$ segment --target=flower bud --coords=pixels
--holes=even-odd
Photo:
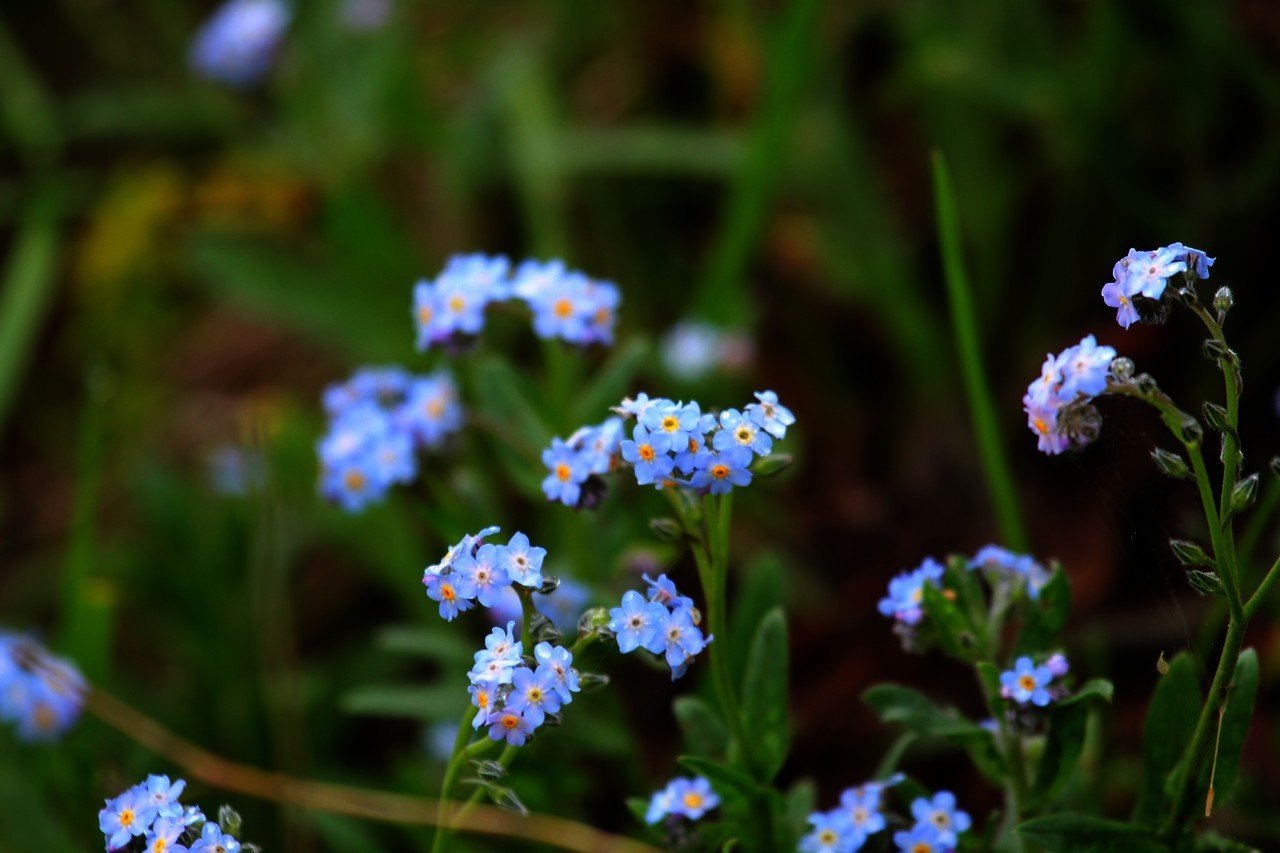
[[[1185,566],[1216,566],[1214,560],[1197,544],[1188,540],[1170,539],[1169,544],[1176,558]]]
[[[668,517],[651,518],[649,524],[650,529],[659,540],[666,541],[677,541],[683,538],[684,534],[683,528],[675,519]]]
[[[1157,447],[1151,454],[1152,458],[1162,473],[1175,479],[1187,479],[1190,475],[1190,471],[1184,459],[1178,454]]]
[[[1126,357],[1118,357],[1112,360],[1110,367],[1111,374],[1119,381],[1127,381],[1132,378],[1135,368],[1134,362],[1130,359]]]
[[[1201,595],[1224,595],[1224,588],[1221,580],[1215,572],[1206,572],[1189,568],[1186,572],[1187,579],[1192,588]]]
[[[585,635],[597,632],[601,632],[609,626],[610,618],[608,610],[602,607],[589,609],[583,613],[578,622],[578,630],[580,635]]]
[[[1230,311],[1234,304],[1234,295],[1229,287],[1223,286],[1216,291],[1213,300],[1213,307],[1221,319]]]
[[[1179,425],[1179,433],[1182,440],[1190,446],[1197,446],[1203,441],[1203,429],[1197,420],[1194,417],[1186,416]]]
[[[239,836],[242,825],[242,819],[238,812],[228,805],[222,805],[219,809],[217,822],[223,832],[235,836]]]
[[[1243,511],[1253,504],[1256,498],[1259,476],[1256,472],[1236,483],[1232,491],[1230,504],[1231,514],[1237,514]]]

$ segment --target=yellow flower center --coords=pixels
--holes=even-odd
[[[830,829],[823,829],[818,836],[819,840],[822,844],[829,845],[833,845],[838,841],[838,836],[836,832]]]
[[[945,812],[939,811],[935,811],[932,818],[934,824],[941,829],[947,828],[950,824],[949,816]]]
[[[1018,679],[1019,686],[1025,691],[1033,691],[1036,687],[1036,681],[1032,675],[1023,675]]]
[[[568,481],[571,476],[571,468],[566,464],[562,463],[556,466],[555,473],[558,479],[562,481]]]
[[[860,826],[867,822],[869,815],[867,811],[864,807],[858,807],[853,810],[853,820],[854,824]]]
[[[595,312],[594,317],[596,324],[601,325],[606,325],[612,317],[612,313],[611,310],[605,307],[601,307]]]
[[[742,444],[749,444],[754,438],[753,432],[750,428],[743,426],[744,427],[739,427],[735,434],[737,441]]]
[[[355,492],[363,490],[366,480],[363,474],[359,471],[355,470],[351,470],[346,473],[344,477],[344,483],[348,490]]]
[[[135,819],[135,813],[130,809],[123,809],[119,815],[119,821],[122,827],[131,827]]]
[[[455,592],[452,586],[447,583],[441,583],[441,596],[443,601],[452,602],[455,598]]]
[[[464,298],[459,295],[453,295],[448,302],[448,306],[451,311],[455,313],[461,313],[466,307],[466,302]]]
[[[717,479],[725,479],[729,473],[729,466],[722,464],[717,464],[712,466],[711,466],[709,470],[712,476]]]
[[[476,698],[478,708],[483,709],[487,707],[489,703],[489,698],[486,691],[477,691]]]
[[[652,461],[655,457],[655,453],[651,445],[646,444],[640,446],[638,450],[638,454],[641,459],[646,462]]]
[[[552,305],[553,312],[558,318],[565,319],[572,315],[574,308],[573,303],[570,299],[562,297],[556,300]]]
[[[502,723],[503,727],[509,730],[517,728],[519,724],[519,717],[513,714],[505,714],[502,719]]]
[[[679,429],[679,421],[677,417],[671,415],[664,417],[661,423],[661,428],[667,432],[673,432]]]
[[[540,688],[535,687],[528,690],[527,697],[530,702],[537,703],[542,702],[543,694]]]
[[[1047,434],[1049,431],[1049,426],[1041,417],[1035,417],[1033,420],[1033,427],[1039,434]]]
[[[440,418],[444,411],[445,407],[444,402],[439,399],[432,399],[427,404],[425,408],[428,417],[433,420]]]
[[[918,842],[913,847],[911,853],[932,853],[932,845],[926,842]]]
[[[418,308],[417,315],[419,322],[424,325],[430,324],[434,314],[433,308],[429,305],[423,305]]]
[[[701,807],[703,803],[703,797],[696,792],[690,791],[684,795],[683,802],[686,808],[691,809],[697,809]]]

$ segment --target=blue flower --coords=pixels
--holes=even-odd
[[[943,842],[937,829],[930,824],[918,824],[908,831],[899,831],[894,834],[893,840],[899,851],[903,853],[943,853],[949,849],[949,845]]]
[[[1048,571],[1031,556],[1018,554],[1000,546],[992,544],[983,547],[967,564],[971,570],[980,568],[992,573],[1002,574],[1016,578],[1026,583],[1028,594],[1032,600],[1038,599],[1041,590],[1051,577]]]
[[[733,409],[729,409],[721,413],[719,421],[721,429],[713,436],[713,445],[716,450],[722,452],[737,447],[745,448],[757,455],[766,456],[772,450],[772,439],[766,430],[752,418]]]
[[[849,821],[847,816],[841,809],[827,812],[814,812],[807,817],[812,830],[800,840],[799,849],[803,853],[853,853],[861,848],[865,842],[865,834],[858,832]]]
[[[622,441],[620,447],[622,458],[633,465],[636,480],[639,485],[649,485],[665,479],[670,475],[675,462],[668,453],[671,447],[671,440],[669,434],[662,432],[651,432],[641,424],[635,424],[631,440]]]
[[[544,281],[542,288],[526,299],[534,314],[533,326],[536,336],[545,339],[560,339],[570,343],[583,344],[589,342],[588,323],[589,313],[593,308],[593,298],[590,279],[577,271],[566,271],[563,275]]]
[[[1187,271],[1187,265],[1180,252],[1181,243],[1174,246],[1162,247],[1155,250],[1140,252],[1132,248],[1126,257],[1117,262],[1113,272],[1116,281],[1120,281],[1122,276],[1127,280],[1129,293],[1158,301],[1163,295],[1169,278],[1176,274]]]
[[[1063,378],[1061,386],[1056,392],[1060,399],[1071,400],[1080,395],[1094,397],[1104,392],[1107,387],[1111,364],[1117,354],[1114,348],[1107,346],[1098,346],[1093,335],[1087,335],[1079,344],[1064,351],[1058,358]]]
[[[1134,323],[1139,321],[1139,315],[1133,303],[1133,298],[1136,294],[1136,289],[1123,271],[1119,271],[1115,280],[1104,285],[1101,291],[1104,303],[1108,306],[1117,309],[1116,319],[1120,326],[1127,329]]]
[[[150,802],[159,817],[178,819],[182,817],[183,807],[179,800],[186,784],[184,780],[178,780],[171,783],[168,775],[151,775],[145,781],[144,788]]]
[[[1028,417],[1028,427],[1037,435],[1039,450],[1052,455],[1058,454],[1074,445],[1080,445],[1092,439],[1092,435],[1079,434],[1061,417],[1061,413],[1104,392],[1107,388],[1116,351],[1112,347],[1098,346],[1091,334],[1055,356],[1048,356],[1039,377],[1030,384],[1023,398],[1023,405]]]
[[[549,501],[558,501],[570,507],[576,507],[581,496],[581,485],[589,475],[589,468],[578,452],[559,438],[554,438],[551,446],[542,452],[542,462],[551,473],[542,481],[542,488]]]
[[[1060,678],[1068,673],[1070,668],[1067,658],[1062,653],[1054,653],[1045,661],[1045,666],[1055,678]]]
[[[585,292],[583,343],[608,345],[612,344],[618,308],[621,302],[621,294],[616,285],[611,282],[589,280]]]
[[[523,666],[514,670],[511,691],[506,699],[506,709],[520,711],[535,729],[544,722],[546,714],[558,712],[561,705],[556,676],[552,670],[540,667],[536,671]]]
[[[472,722],[472,728],[477,730],[487,723],[489,713],[496,699],[499,686],[497,682],[486,679],[479,679],[470,684],[468,688],[471,704],[477,708],[477,713]]]
[[[395,411],[398,424],[410,435],[419,447],[430,449],[439,447],[446,438],[461,429],[464,418],[463,411],[459,403],[457,389],[451,376],[446,371],[438,371],[429,375],[412,379],[409,383],[404,396],[404,403]]]
[[[923,615],[923,586],[928,583],[936,587],[944,572],[943,566],[932,558],[926,558],[917,569],[896,575],[889,583],[888,595],[879,601],[878,610],[882,615],[894,617],[897,621],[910,625],[918,624]]]
[[[796,419],[791,410],[779,403],[778,398],[775,392],[769,390],[762,392],[756,392],[755,396],[758,402],[747,406],[746,413],[756,423],[775,438],[780,440],[784,438],[788,427],[794,424]]]
[[[720,329],[705,323],[685,320],[671,327],[664,337],[661,351],[663,364],[670,373],[682,379],[695,380],[721,366],[725,335]]]
[[[1174,242],[1169,248],[1177,252],[1179,259],[1185,262],[1188,268],[1198,279],[1208,279],[1210,275],[1209,269],[1214,263],[1216,259],[1208,256],[1205,252],[1185,245],[1179,242]]]
[[[520,664],[523,653],[522,643],[516,636],[514,620],[508,622],[505,628],[499,627],[493,628],[485,641],[485,648],[475,653],[471,675],[473,681],[489,679],[499,684],[509,684],[511,679],[510,670]]]
[[[671,813],[692,820],[698,820],[720,804],[720,799],[705,777],[692,777],[690,778],[677,778],[670,783],[672,798]]]
[[[698,453],[695,462],[697,467],[690,481],[690,485],[696,489],[706,489],[712,494],[727,494],[735,487],[743,487],[750,484],[752,476],[749,466],[752,460],[752,453],[748,448],[737,446],[715,453],[704,449]]]
[[[569,649],[559,645],[553,646],[545,641],[535,645],[534,656],[539,672],[547,671],[551,673],[553,686],[563,704],[572,702],[572,694],[580,690],[578,671],[573,668],[573,656]]]
[[[474,590],[474,596],[481,606],[490,607],[497,603],[499,594],[511,584],[505,570],[499,564],[499,551],[493,544],[486,544],[478,548],[474,556],[462,554],[454,564],[453,575],[464,581],[469,589]]]
[[[861,835],[863,839],[884,829],[887,821],[881,811],[881,796],[884,785],[877,783],[868,783],[860,787],[847,789],[842,794],[840,800],[840,808],[856,833]]]
[[[656,654],[662,653],[667,645],[665,634],[670,613],[662,604],[647,601],[640,593],[633,590],[624,594],[620,606],[611,609],[609,627],[615,634],[621,653],[628,653],[639,647]]]
[[[700,408],[696,402],[686,404],[663,401],[661,405],[649,406],[639,418],[639,422],[650,432],[665,434],[668,440],[668,449],[678,450],[686,448],[690,439],[699,437],[698,428],[701,417]]]
[[[561,578],[555,590],[549,594],[540,595],[534,599],[534,608],[549,619],[563,633],[567,634],[576,630],[578,621],[592,593],[587,587],[569,578]]]
[[[155,819],[156,813],[145,793],[140,787],[134,787],[107,801],[105,806],[99,813],[99,826],[106,839],[108,849],[114,850],[126,846],[133,838],[145,836]]]
[[[1035,666],[1030,657],[1022,656],[1017,659],[1013,669],[1003,672],[1000,677],[1003,695],[1021,704],[1030,703],[1040,707],[1048,705],[1053,697],[1047,688],[1053,677],[1053,672],[1046,666]]]
[[[188,853],[188,848],[178,842],[185,829],[183,824],[170,818],[162,817],[155,821],[146,838],[146,853]]]
[[[681,817],[694,821],[701,819],[705,814],[720,804],[720,799],[705,777],[675,778],[652,796],[646,816],[646,823],[655,824],[670,816]]]
[[[531,546],[529,538],[523,532],[517,532],[511,538],[506,546],[501,549],[499,564],[513,582],[532,589],[539,589],[543,583],[541,568],[547,552],[545,548]]]
[[[439,602],[439,614],[447,621],[451,621],[460,613],[470,609],[473,605],[472,599],[476,597],[476,589],[474,584],[467,576],[454,572],[445,575],[433,574],[428,571],[423,578],[423,582],[427,589],[427,595],[431,600]]]
[[[489,738],[495,741],[505,740],[509,744],[515,746],[524,745],[529,735],[535,727],[530,719],[518,711],[508,707],[501,710],[491,711],[487,720],[489,727]]]
[[[203,826],[200,838],[191,846],[190,853],[241,853],[241,843],[231,835],[223,832],[219,825],[215,823],[207,823]]]
[[[672,681],[684,674],[688,662],[701,652],[712,639],[711,635],[705,638],[694,621],[692,612],[686,608],[672,611],[660,633],[665,646],[665,658],[672,671]]]
[[[78,719],[82,710],[86,687],[82,674],[69,662],[54,656],[29,637],[0,632],[0,721],[14,724],[19,738],[25,741],[51,741],[67,731]]]
[[[665,574],[660,574],[657,579],[652,579],[646,574],[641,576],[650,588],[649,593],[649,600],[660,603],[671,610],[684,609],[694,609],[694,604],[692,598],[680,594],[674,582]]]
[[[579,450],[580,457],[591,474],[607,474],[614,468],[623,438],[623,421],[619,418],[613,417],[597,425],[583,428],[570,437],[567,443]]]
[[[190,50],[189,62],[196,73],[213,81],[239,87],[250,86],[263,78],[270,69],[291,16],[288,6],[280,0],[230,0],[216,11],[197,33]]]
[[[956,796],[949,791],[938,791],[932,799],[920,798],[914,800],[911,807],[913,816],[917,822],[917,826],[930,826],[936,831],[938,842],[947,847],[955,847],[958,843],[958,835],[968,830],[971,824],[970,817],[965,811],[956,810]]]

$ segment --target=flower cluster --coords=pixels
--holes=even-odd
[[[652,795],[645,818],[647,824],[654,825],[670,818],[683,818],[693,821],[699,820],[708,812],[720,805],[720,799],[707,779],[702,777],[680,777],[672,780],[664,787]]]
[[[612,471],[617,465],[623,433],[622,418],[612,417],[597,425],[580,428],[567,439],[554,438],[550,446],[542,451],[542,460],[549,472],[541,486],[548,500],[560,502],[572,507],[595,508],[604,493],[603,475]]]
[[[1040,707],[1045,707],[1062,693],[1058,688],[1050,687],[1053,680],[1065,676],[1069,671],[1069,664],[1065,656],[1059,653],[1054,653],[1042,664],[1036,665],[1031,657],[1023,656],[1017,658],[1012,669],[1002,672],[1000,678],[1002,697],[1013,700],[1021,705],[1031,704]]]
[[[444,371],[418,377],[397,368],[368,368],[357,371],[348,381],[326,388],[323,401],[330,420],[327,432],[318,443],[317,450],[321,465],[320,487],[324,497],[350,511],[356,511],[383,497],[393,484],[410,482],[418,475],[417,451],[437,448],[463,424],[463,414],[452,377]]]
[[[929,556],[915,569],[898,574],[889,583],[887,595],[878,602],[878,609],[881,614],[890,617],[907,626],[913,626],[919,623],[923,615],[924,585],[929,584],[939,588],[945,570],[941,563]]]
[[[249,86],[261,80],[270,69],[291,17],[289,6],[281,0],[229,0],[214,13],[197,34],[191,48],[189,62],[194,71],[209,80],[238,87]]]
[[[812,813],[808,819],[812,829],[801,841],[800,850],[804,853],[852,853],[862,848],[870,837],[886,829],[887,821],[883,810],[882,799],[884,791],[904,779],[901,773],[881,782],[868,782],[859,787],[846,789],[841,795],[839,806],[829,811]],[[931,798],[916,798],[910,807],[915,823],[909,830],[894,832],[893,841],[898,850],[913,853],[940,853],[954,849],[959,844],[959,836],[971,827],[971,818],[966,812],[958,810],[955,795],[948,791],[940,791]]]
[[[616,419],[578,431],[567,440],[555,439],[541,457],[549,472],[542,485],[547,498],[577,508],[591,508],[600,500],[604,482],[590,479],[615,469],[620,459],[630,465],[638,484],[660,488],[681,487],[712,494],[725,494],[752,481],[752,461],[771,452],[774,440],[784,438],[788,427],[796,422],[793,413],[779,402],[774,391],[756,393],[757,401],[740,410],[730,409],[717,415],[703,411],[697,402],[678,402],[641,393],[635,399],[627,398],[615,410],[626,419],[634,419],[629,438],[621,437],[622,423]]]
[[[414,310],[418,350],[456,344],[478,335],[483,330],[487,306],[513,298],[525,302],[532,311],[535,334],[544,339],[558,339],[581,345],[612,343],[617,310],[621,300],[620,292],[614,283],[595,280],[578,271],[568,270],[561,261],[542,262],[527,260],[513,270],[507,257],[478,254],[453,255],[436,279],[419,281],[414,288]]]
[[[1096,438],[1101,420],[1091,401],[1107,389],[1116,352],[1111,346],[1098,346],[1094,337],[1090,335],[1056,355],[1047,355],[1041,375],[1030,384],[1022,401],[1030,429],[1037,435],[1039,450],[1055,456],[1070,448],[1083,447]]]
[[[167,775],[151,775],[143,782],[108,800],[99,813],[99,827],[105,838],[107,851],[129,850],[150,853],[241,853],[242,844],[217,823],[208,820],[198,807],[182,805],[180,798],[187,784],[182,780],[171,782]],[[228,811],[232,818],[238,825],[238,817]]]
[[[544,548],[532,546],[526,534],[516,532],[505,545],[494,545],[483,540],[499,531],[499,527],[489,527],[473,535],[468,535],[449,549],[441,560],[425,569],[422,581],[430,599],[439,603],[439,613],[447,621],[451,621],[458,613],[468,611],[476,602],[485,607],[498,606],[503,593],[514,584],[537,590],[542,588],[544,581],[541,571],[546,552]]]
[[[838,807],[822,812],[809,814],[808,821],[812,829],[801,841],[799,849],[805,853],[851,853],[861,848],[869,837],[886,829],[886,820],[882,810],[882,798],[884,791],[904,778],[900,773],[880,782],[868,782],[860,786],[848,788],[841,794]]]
[[[1008,577],[1025,583],[1028,595],[1033,600],[1037,600],[1041,590],[1051,577],[1050,573],[1032,556],[1013,552],[1001,546],[990,544],[979,550],[968,562],[968,569],[973,570],[981,570],[987,573],[989,577]]]
[[[31,637],[0,632],[0,720],[14,725],[19,737],[26,741],[49,741],[63,734],[78,720],[83,707],[85,684],[83,677],[73,665],[52,655]]]
[[[1144,319],[1144,308],[1153,309],[1165,294],[1169,278],[1180,273],[1200,279],[1209,279],[1209,270],[1215,260],[1201,251],[1176,242],[1168,246],[1140,252],[1132,248],[1127,255],[1116,262],[1113,268],[1113,281],[1104,285],[1101,292],[1105,305],[1117,309],[1117,323],[1125,328]]]
[[[701,615],[690,598],[679,593],[674,583],[664,573],[655,580],[643,576],[649,587],[648,598],[633,589],[623,595],[620,606],[610,609],[608,627],[614,634],[620,651],[625,654],[640,648],[664,657],[674,680],[684,675],[688,665],[714,638],[710,635],[704,636],[700,628]]]
[[[514,622],[508,622],[506,628],[494,628],[486,639],[485,648],[475,654],[473,666],[469,673],[471,702],[477,709],[472,725],[477,730],[487,725],[489,738],[516,746],[523,745],[535,730],[572,701],[574,693],[580,691],[579,674],[573,667],[573,656],[568,648],[544,642],[536,644],[531,661],[523,655],[523,644],[513,632]]]

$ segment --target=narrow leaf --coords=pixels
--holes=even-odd
[[[786,618],[781,608],[775,608],[766,615],[760,624],[752,644],[743,686],[743,714],[748,737],[752,739],[754,752],[764,761],[761,770],[766,780],[772,778],[782,766],[788,750],[789,736],[787,712],[788,700],[788,652]]]

